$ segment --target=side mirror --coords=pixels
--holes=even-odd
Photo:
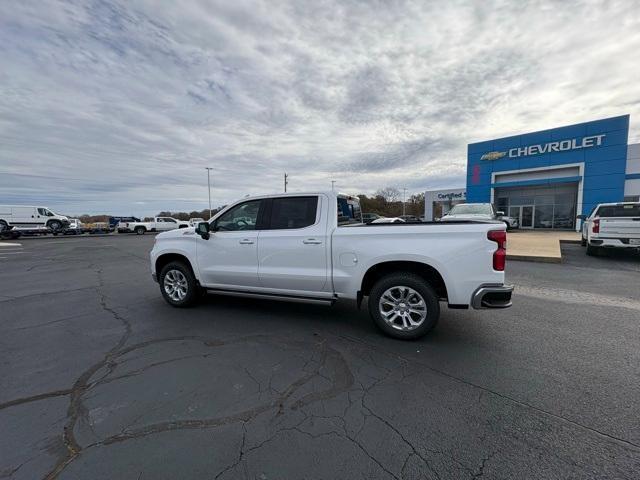
[[[207,222],[199,222],[196,227],[196,233],[202,237],[203,239],[208,240],[210,237],[210,224]]]
[[[505,215],[504,211],[498,211],[497,210],[496,215],[500,217]]]

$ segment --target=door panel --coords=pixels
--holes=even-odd
[[[291,197],[272,198],[270,210],[269,228],[260,231],[258,250],[260,283],[265,288],[307,292],[325,292],[330,290],[332,284],[328,281],[329,261],[329,244],[326,229],[328,200],[325,196],[315,197]]]
[[[208,241],[197,235],[197,251],[198,263],[203,284],[208,285],[218,285],[259,287],[257,261],[257,252],[258,236],[256,231],[245,232],[241,231],[227,232],[212,232]]]
[[[259,287],[257,252],[258,242],[258,232],[256,228],[260,210],[264,202],[260,200],[252,200],[235,206],[226,212],[213,223],[210,238],[206,240],[197,235],[196,241],[198,264],[203,284],[208,286],[251,287]]]

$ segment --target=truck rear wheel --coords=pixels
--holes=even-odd
[[[601,248],[599,247],[595,247],[588,244],[586,246],[586,254],[590,256],[599,256],[601,253]]]
[[[134,230],[137,235],[144,235],[146,231],[147,230],[143,227],[136,227],[135,230]]]
[[[400,339],[416,339],[422,337],[435,327],[440,316],[439,300],[433,289],[424,279],[417,275],[408,273],[394,273],[386,276],[377,281],[370,292],[368,304],[370,314],[376,326],[389,336]]]
[[[174,307],[185,307],[193,305],[199,297],[199,288],[194,275],[189,266],[179,261],[169,263],[162,268],[159,278],[159,283],[162,294],[165,300]]]

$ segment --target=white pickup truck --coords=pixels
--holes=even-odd
[[[363,224],[357,197],[328,193],[286,194],[245,198],[230,205],[207,222],[199,223],[196,228],[158,234],[150,256],[152,276],[159,283],[162,295],[170,305],[181,307],[193,304],[203,290],[221,294],[330,304],[339,299],[356,300],[359,307],[364,297],[368,297],[369,312],[376,325],[385,333],[397,338],[408,339],[421,337],[436,325],[440,311],[439,301],[447,301],[449,308],[503,308],[511,306],[512,287],[504,285],[506,246],[505,224],[472,221],[427,223]]]
[[[619,203],[605,203],[597,205],[588,216],[579,215],[578,219],[583,219],[582,232],[582,245],[587,247],[586,251],[587,255],[597,255],[604,249],[634,249],[640,252],[640,202],[621,202]]]
[[[133,232],[139,235],[143,235],[147,232],[162,232],[176,229],[180,229],[189,227],[189,222],[180,220],[170,217],[154,217],[153,222],[122,222],[118,223],[117,228],[118,232],[123,233]]]

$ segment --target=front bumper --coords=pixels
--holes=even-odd
[[[507,308],[513,305],[511,299],[514,287],[509,285],[483,285],[474,292],[471,301],[471,305],[474,309]]]

